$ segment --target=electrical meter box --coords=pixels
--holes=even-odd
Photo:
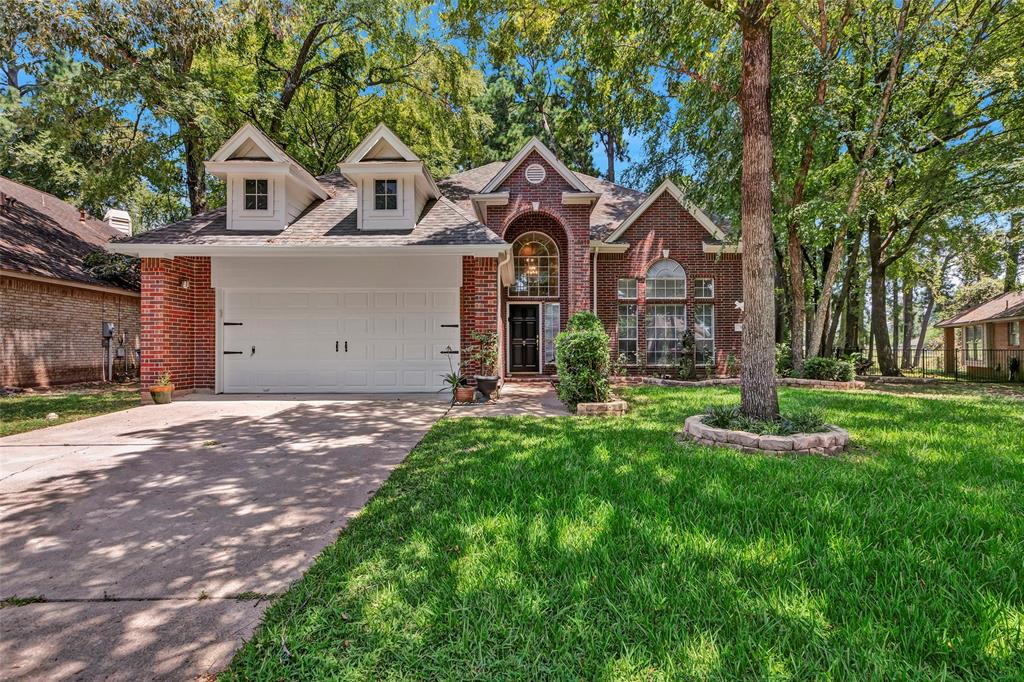
[[[102,322],[102,334],[103,338],[109,339],[113,337],[114,333],[114,323],[110,322]]]

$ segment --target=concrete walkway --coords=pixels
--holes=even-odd
[[[0,439],[0,598],[43,596],[45,603],[0,609],[0,679],[189,679],[222,670],[243,639],[251,635],[268,603],[261,595],[280,594],[295,582],[449,406],[440,396],[315,397],[205,396],[161,406],[152,405]]]
[[[555,390],[550,382],[510,382],[502,385],[500,399],[486,403],[464,405],[460,404],[453,405],[449,417],[485,417],[518,416],[522,415],[543,417],[554,416],[566,416],[570,414],[558,398]]]

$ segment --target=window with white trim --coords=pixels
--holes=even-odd
[[[982,325],[971,325],[964,328],[964,354],[965,360],[972,361],[976,361],[980,360],[983,340],[984,329]]]
[[[686,289],[685,272],[681,265],[673,260],[665,259],[655,262],[649,269],[646,276],[646,298],[651,299],[681,299],[686,297]]]
[[[703,365],[714,364],[714,345],[715,325],[714,306],[710,304],[695,304],[694,309],[694,319],[695,323],[694,336],[694,346],[697,365]]]
[[[269,184],[267,179],[244,179],[244,210],[268,210],[269,204]]]
[[[1020,345],[1020,321],[1012,321],[1008,323],[1009,328],[1008,331],[1009,341],[1009,345],[1018,346]]]
[[[638,320],[636,304],[619,304],[618,309],[617,334],[618,356],[627,364],[633,365],[637,363],[637,332]]]
[[[374,206],[375,210],[397,210],[398,206],[398,181],[395,179],[379,179],[374,181]]]
[[[668,366],[677,364],[682,350],[686,328],[686,306],[681,304],[656,304],[646,306],[647,364],[654,366]]]
[[[559,260],[557,247],[552,239],[542,233],[532,232],[521,236],[513,243],[513,262],[515,277],[508,289],[509,295],[514,297],[557,296],[559,287]]]
[[[634,278],[620,278],[617,282],[617,299],[633,300],[637,298],[637,280]]]
[[[700,299],[714,299],[714,278],[697,278],[694,280],[695,294],[695,298]]]
[[[560,332],[560,303],[545,303],[543,306],[543,342],[544,364],[549,365],[556,363],[555,338]]]

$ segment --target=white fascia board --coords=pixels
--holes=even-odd
[[[490,206],[503,206],[508,204],[510,195],[509,192],[495,192],[497,193],[473,194],[469,197],[471,201],[478,220],[482,223],[486,223],[486,209]]]
[[[742,248],[740,244],[714,244],[702,243],[702,249],[703,253],[715,254],[722,253],[742,253]]]
[[[628,250],[630,243],[616,243],[612,244],[598,240],[590,240],[590,251],[594,253],[623,253]]]
[[[512,172],[523,162],[530,152],[535,151],[561,176],[576,190],[580,192],[590,193],[592,190],[569,169],[537,138],[533,136],[520,150],[491,180],[481,191],[481,194],[489,194],[499,187]]]
[[[670,179],[666,179],[663,183],[656,188],[620,225],[606,240],[612,242],[621,237],[632,224],[666,191],[670,193],[684,209],[688,211],[714,238],[721,240],[727,239],[725,233],[698,207],[687,200],[680,189]]]
[[[222,179],[229,173],[239,174],[248,173],[266,175],[282,176],[289,173],[289,164],[285,162],[248,160],[246,161],[227,161],[221,162],[207,161],[203,164],[210,174]]]
[[[382,122],[368,135],[364,138],[356,148],[344,160],[342,164],[357,163],[373,148],[380,139],[384,139],[391,146],[407,161],[416,161],[420,160],[402,140]]]
[[[300,185],[307,188],[316,196],[321,199],[327,199],[329,195],[314,177],[293,161],[227,160],[229,161],[206,161],[204,164],[206,171],[218,178],[224,179],[228,173],[238,174],[253,173],[255,174],[281,176],[287,175]]]
[[[463,255],[483,257],[494,257],[509,250],[512,246],[508,244],[476,245],[371,246],[271,246],[263,245],[241,246],[237,245],[141,244],[111,242],[104,245],[107,251],[145,258],[172,258],[178,256],[211,256],[284,257],[334,256],[391,255],[395,256],[436,254]]]
[[[435,181],[423,162],[418,161],[374,161],[342,162],[337,165],[338,170],[350,180],[354,182],[360,177],[367,176],[378,176],[389,173],[402,174],[412,174],[416,176],[416,182],[421,185],[428,197],[435,199],[442,195]]]
[[[603,194],[599,192],[570,192],[566,191],[562,193],[562,204],[566,205],[583,204],[589,204],[593,207]]]
[[[292,160],[261,131],[251,123],[247,123],[237,131],[210,157],[209,161],[216,162],[227,161],[232,153],[238,149],[244,141],[251,139],[264,151],[271,160],[278,162],[286,162]]]

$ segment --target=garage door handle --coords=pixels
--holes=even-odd
[[[254,345],[251,347],[251,351],[250,355],[254,355],[256,351],[256,349]]]
[[[336,347],[335,349],[337,353],[339,350],[339,343],[336,339]]]
[[[347,354],[348,351],[348,342],[346,341],[344,345],[344,349]]]

